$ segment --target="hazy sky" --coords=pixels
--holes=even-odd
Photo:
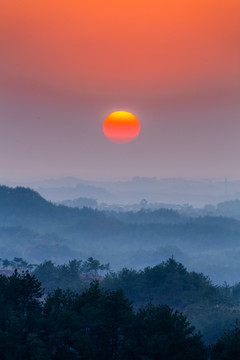
[[[174,176],[199,177],[219,177],[240,178],[240,20],[240,0],[44,0],[0,0],[0,160],[1,178],[16,178],[56,176],[69,174],[87,178],[112,178],[138,175],[163,177]],[[102,122],[109,113],[116,110],[132,111],[140,120],[142,129],[139,138],[128,144],[113,144],[103,137],[101,128]]]

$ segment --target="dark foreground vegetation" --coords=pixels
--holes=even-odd
[[[200,273],[193,272],[189,272],[183,265],[172,258],[165,262],[153,267],[148,267],[143,270],[138,271],[126,268],[117,273],[108,270],[109,264],[103,265],[97,259],[90,258],[86,261],[76,260],[71,260],[68,264],[60,265],[56,265],[50,261],[46,261],[36,267],[33,273],[42,284],[45,289],[45,293],[53,291],[58,288],[65,290],[69,289],[73,291],[81,292],[85,290],[93,279],[98,279],[102,288],[106,290],[115,291],[122,289],[125,295],[132,301],[135,310],[151,302],[155,306],[162,304],[166,304],[175,309],[184,313],[195,327],[202,332],[205,344],[213,344],[223,331],[234,323],[235,319],[240,319],[240,282],[231,287],[226,284],[219,286],[214,285],[207,276]]]
[[[90,258],[85,261],[72,260],[68,264],[55,266],[50,260],[39,265],[32,272],[16,270],[9,276],[0,275],[0,360],[96,360],[127,359],[146,360],[199,360],[235,360],[240,359],[239,295],[240,293],[238,284],[233,287],[223,286],[214,286],[208,278],[195,272],[188,272],[186,268],[172,258],[154,267],[139,271],[124,269],[118,273],[110,272],[108,264],[104,265],[97,260]],[[18,263],[28,267],[20,258]],[[46,284],[48,288],[48,292],[43,288]]]
[[[113,291],[106,291],[100,288],[97,282],[93,282],[87,290],[81,293],[58,289],[48,295],[44,302],[39,302],[43,294],[40,282],[27,273],[21,275],[15,272],[10,278],[1,276],[0,281],[1,294],[0,301],[0,343],[1,359],[31,360],[64,359],[104,359],[182,359],[186,360],[197,359],[206,359],[206,349],[199,334],[194,332],[194,329],[182,314],[172,309],[166,305],[154,306],[150,304],[134,312],[131,302],[126,298],[121,290]]]

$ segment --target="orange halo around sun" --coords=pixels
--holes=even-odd
[[[102,125],[104,135],[111,141],[117,143],[126,143],[131,141],[135,139],[139,135],[140,131],[140,125],[139,121],[136,116],[129,112],[123,111],[117,111],[108,115],[103,122],[103,127]]]

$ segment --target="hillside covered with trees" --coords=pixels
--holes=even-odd
[[[139,269],[149,266],[153,266],[173,255],[190,269],[210,275],[214,282],[221,284],[226,281],[232,285],[239,280],[238,276],[240,269],[239,259],[240,251],[240,220],[218,216],[190,216],[182,214],[174,210],[165,209],[151,210],[143,209],[136,212],[126,212],[100,211],[87,208],[80,209],[54,204],[44,199],[36,192],[30,189],[21,187],[11,188],[4,186],[0,186],[0,250],[1,258],[22,258],[27,259],[29,263],[35,264],[49,259],[56,263],[62,263],[74,258],[85,258],[92,257],[97,258],[103,263],[111,262],[113,269],[118,270],[124,267]]]
[[[35,266],[30,272],[41,282],[43,290],[43,299],[46,299],[48,292],[52,293],[58,289],[74,292],[81,293],[88,290],[90,285],[94,281],[98,281],[101,291],[113,292],[122,290],[124,294],[132,303],[133,310],[136,311],[143,306],[150,304],[154,306],[166,305],[175,310],[183,313],[194,326],[202,333],[204,342],[207,345],[215,343],[224,330],[231,327],[236,320],[240,321],[240,283],[230,286],[226,284],[219,286],[213,284],[209,278],[200,273],[189,271],[183,265],[172,258],[153,267],[149,267],[138,271],[125,268],[116,273],[112,271],[109,264],[102,264],[100,261],[90,258],[84,261],[80,260],[71,260],[67,264],[57,265],[50,260]],[[12,265],[8,267],[13,271],[9,275],[14,274],[14,268],[11,267],[15,261],[7,260]],[[30,268],[32,264],[25,264],[25,269]],[[25,263],[17,259],[20,265]],[[5,258],[2,262],[6,262]]]
[[[115,359],[138,360],[142,359],[191,360],[238,360],[240,355],[240,329],[235,317],[229,324],[229,328],[224,330],[218,328],[219,335],[210,347],[204,341],[198,327],[194,328],[191,318],[177,309],[197,305],[212,306],[218,302],[218,308],[226,312],[236,300],[233,289],[225,290],[212,285],[210,281],[201,274],[189,273],[182,264],[170,259],[167,263],[163,263],[154,268],[148,268],[139,273],[124,269],[118,274],[107,274],[102,282],[93,281],[80,291],[56,288],[52,281],[53,290],[46,294],[38,278],[28,272],[14,272],[9,278],[0,274],[0,338],[1,360],[42,360]],[[65,273],[62,272],[62,277],[68,276],[69,287],[75,286],[75,278],[72,283],[69,274],[75,275],[73,269],[80,275],[83,269],[74,261],[65,266]],[[95,271],[93,258],[82,264],[88,272]],[[36,275],[43,276],[47,263],[38,266],[35,271]],[[52,280],[57,279],[56,271],[48,273]],[[60,271],[64,269],[53,265],[54,269]],[[210,316],[210,321],[214,322],[214,316]],[[140,287],[143,293],[140,298]],[[154,295],[153,302],[149,302]]]

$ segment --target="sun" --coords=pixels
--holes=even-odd
[[[102,128],[104,134],[110,141],[121,144],[130,142],[138,136],[140,132],[140,123],[136,116],[129,112],[125,111],[118,111],[110,113],[103,122]]]

